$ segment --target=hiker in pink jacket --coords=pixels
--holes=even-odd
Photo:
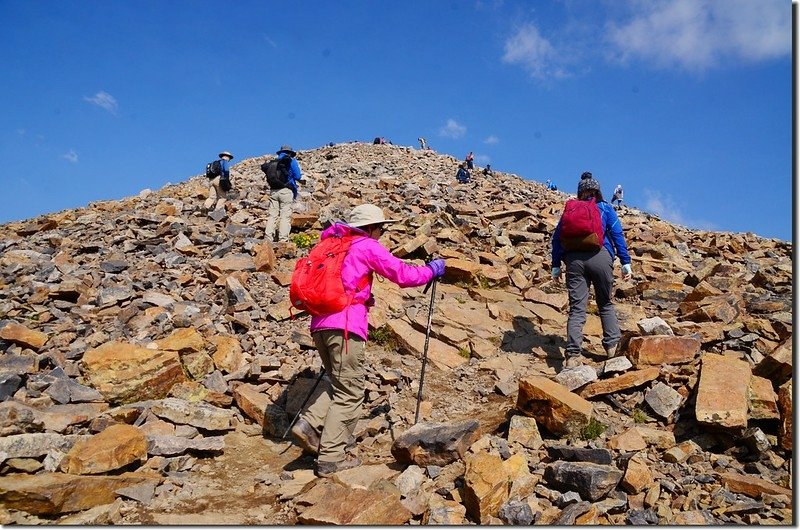
[[[409,265],[392,255],[378,240],[385,224],[396,221],[385,217],[380,208],[369,203],[355,207],[350,213],[348,224],[335,224],[321,233],[321,239],[352,234],[364,236],[353,241],[342,265],[342,280],[346,290],[355,292],[352,305],[337,313],[312,317],[310,328],[315,345],[320,355],[326,375],[323,379],[324,390],[301,415],[291,431],[295,439],[304,450],[317,455],[316,474],[322,477],[360,465],[360,459],[345,460],[345,449],[360,415],[365,392],[365,349],[368,333],[368,310],[375,303],[371,293],[373,271],[402,287],[413,287],[423,285],[444,274],[445,264],[444,259],[437,259],[424,266]]]

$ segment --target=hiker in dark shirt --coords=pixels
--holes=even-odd
[[[470,173],[465,167],[465,163],[459,164],[459,168],[456,175],[457,182],[461,183],[469,183],[471,179]]]
[[[229,162],[235,157],[229,152],[223,151],[218,154],[220,161],[220,174],[209,181],[209,190],[208,197],[204,203],[204,207],[207,211],[214,210],[224,207],[227,199],[227,192],[231,189],[230,172],[230,167]]]
[[[288,241],[291,227],[292,202],[298,198],[298,184],[302,179],[301,169],[295,157],[296,153],[290,146],[284,145],[276,152],[278,160],[290,156],[288,184],[283,188],[270,189],[268,218],[266,223],[265,234],[266,239],[271,242],[275,242],[275,231],[277,222],[278,235],[277,241],[283,242]]]

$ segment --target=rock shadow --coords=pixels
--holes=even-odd
[[[506,352],[531,354],[534,348],[540,348],[545,354],[545,362],[550,367],[560,371],[563,364],[563,351],[566,346],[566,340],[561,335],[549,335],[543,334],[526,318],[518,316],[512,319],[513,330],[506,331],[502,338],[500,350]]]

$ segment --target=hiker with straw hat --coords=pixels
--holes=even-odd
[[[371,204],[363,204],[351,209],[347,223],[335,223],[321,233],[319,245],[335,243],[327,239],[340,238],[345,248],[341,264],[341,282],[350,302],[340,311],[329,314],[312,314],[310,330],[324,368],[323,390],[303,412],[291,431],[294,438],[305,451],[317,455],[315,474],[322,477],[360,465],[359,458],[346,460],[345,449],[360,416],[365,393],[365,348],[368,335],[368,311],[375,303],[372,293],[373,272],[402,287],[414,287],[424,285],[445,273],[444,259],[436,259],[425,265],[411,265],[396,257],[378,241],[386,225],[396,220],[386,218],[381,208]]]
[[[276,223],[278,232],[277,241],[284,242],[288,240],[291,228],[292,202],[297,199],[298,193],[297,183],[303,179],[300,167],[295,157],[297,153],[288,145],[283,145],[277,152],[277,168],[285,168],[284,182],[276,183],[268,183],[270,188],[269,208],[265,231],[265,236],[268,241],[272,242],[276,241],[275,236]]]
[[[206,211],[215,210],[224,207],[227,199],[227,192],[231,189],[230,172],[230,167],[229,163],[234,157],[229,151],[223,151],[218,154],[219,160],[219,174],[215,175],[209,182],[209,190],[208,197],[204,203],[204,207]]]

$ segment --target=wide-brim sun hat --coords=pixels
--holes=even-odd
[[[386,219],[384,213],[380,207],[370,204],[364,204],[355,207],[351,210],[348,220],[348,225],[357,228],[377,224],[383,224],[397,222],[397,219]]]
[[[224,156],[226,156],[230,158],[231,159],[235,158],[234,157],[230,152],[226,151],[223,151],[219,153],[218,157],[221,158]]]
[[[297,156],[296,155],[296,152],[288,145],[282,145],[280,149],[275,153],[277,154],[286,153],[293,157]]]

